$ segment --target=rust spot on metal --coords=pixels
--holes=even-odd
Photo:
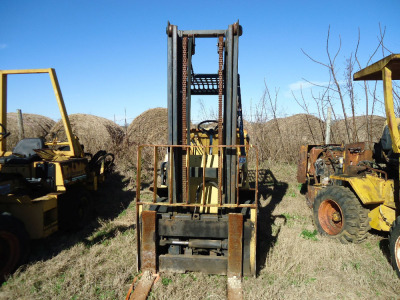
[[[227,299],[230,300],[242,300],[243,298],[243,296],[242,283],[240,278],[232,277],[233,278],[228,278],[227,285]]]
[[[317,194],[320,190],[322,188],[311,185],[308,185],[307,190],[306,198],[307,204],[310,208],[312,208],[314,203],[315,198]]]
[[[361,169],[360,168],[354,169],[358,164],[359,162],[364,161],[371,161],[373,160],[372,155],[373,155],[372,150],[365,149],[366,147],[366,143],[364,142],[360,142],[356,143],[348,144],[345,147],[345,155],[343,170],[345,173],[350,174],[354,176],[356,176]]]
[[[317,147],[313,147],[309,152],[309,159],[310,163],[308,172],[311,174],[315,174],[316,170],[315,169],[315,162],[324,151],[324,149],[322,148]]]
[[[147,271],[143,273],[141,278],[134,289],[133,290],[133,286],[128,293],[126,300],[146,300],[148,295],[155,280],[159,278],[158,274],[154,276],[148,271]],[[136,279],[136,277],[133,283],[134,284]]]
[[[322,228],[327,234],[332,235],[336,235],[340,233],[343,227],[343,215],[340,207],[334,200],[328,199],[322,202],[319,208],[318,212],[318,216],[319,222]]]
[[[305,183],[307,180],[307,158],[308,154],[307,150],[308,147],[304,145],[303,144],[300,148],[300,156],[298,161],[297,172],[297,181],[300,183]]]
[[[228,268],[227,273],[228,277],[234,277],[241,278],[242,274],[242,266],[243,244],[243,214],[229,214],[228,237]]]
[[[142,270],[149,270],[155,273],[156,271],[156,211],[142,211],[142,243],[141,256]]]

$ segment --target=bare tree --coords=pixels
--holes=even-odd
[[[329,25],[328,30],[326,44],[326,52],[328,59],[327,63],[320,62],[313,58],[307,53],[302,49],[301,50],[310,60],[321,65],[325,67],[329,70],[330,75],[332,79],[332,85],[324,86],[319,85],[312,82],[310,82],[312,85],[321,87],[328,88],[333,91],[339,96],[342,109],[344,117],[345,126],[348,139],[350,141],[350,133],[345,105],[344,95],[343,94],[340,83],[337,77],[336,65],[336,60],[340,52],[341,48],[341,38],[339,34],[339,45],[337,51],[333,57],[333,59],[329,49],[330,29]]]

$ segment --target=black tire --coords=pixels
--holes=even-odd
[[[343,243],[350,243],[348,242],[358,243],[364,240],[370,228],[368,213],[368,209],[364,208],[354,193],[348,188],[341,186],[330,186],[320,191],[316,197],[313,208],[313,217],[315,225],[320,234],[337,239]]]
[[[0,216],[0,281],[5,280],[6,276],[10,274],[17,269],[17,267],[24,263],[28,257],[30,248],[30,239],[23,223],[18,219],[7,213],[2,213]]]
[[[398,276],[400,279],[400,215],[394,222],[391,227],[389,241],[390,253],[392,265]]]
[[[84,187],[80,186],[81,187],[75,187],[68,189],[66,193],[61,197],[59,198],[58,205],[58,214],[59,218],[58,222],[60,230],[77,230],[82,229],[85,225],[89,223],[93,216],[93,207],[92,198],[90,194]]]

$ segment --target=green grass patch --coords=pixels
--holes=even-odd
[[[162,284],[165,286],[167,286],[172,283],[172,279],[165,277],[163,277],[162,280]]]
[[[318,241],[317,234],[318,234],[317,230],[312,231],[304,229],[301,233],[300,236],[304,238],[305,239],[313,240],[314,241]]]

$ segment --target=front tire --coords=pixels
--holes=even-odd
[[[8,213],[4,213],[0,215],[0,282],[5,280],[6,276],[12,273],[17,267],[25,262],[29,254],[29,250],[30,246],[29,236],[22,222]]]
[[[338,239],[341,242],[345,244],[350,242],[357,243],[361,242],[365,238],[370,227],[369,223],[368,210],[362,206],[359,200],[351,190],[342,186],[330,186],[320,191],[315,199],[313,210],[313,215],[314,223],[319,233],[325,236]]]
[[[391,259],[392,265],[398,276],[400,279],[400,215],[395,221],[392,226],[390,232],[389,243]]]

